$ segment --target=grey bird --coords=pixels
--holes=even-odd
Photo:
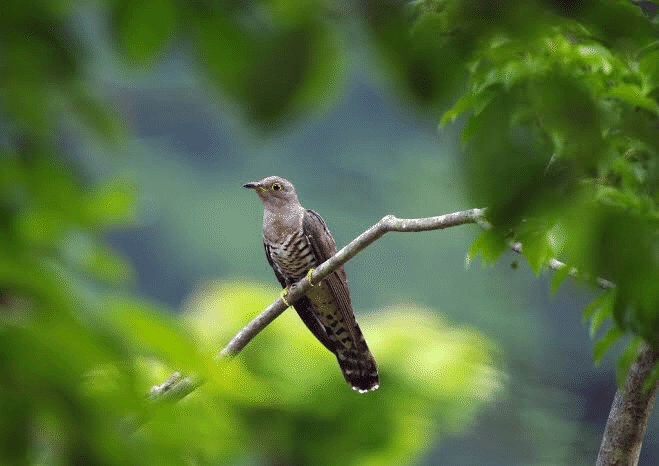
[[[255,190],[264,205],[263,228],[263,240],[267,259],[282,287],[282,298],[287,291],[287,287],[297,282],[337,252],[336,244],[326,224],[319,214],[302,206],[292,183],[282,177],[270,176],[259,181],[243,184],[244,188]],[[345,270],[341,267],[316,284],[301,298],[293,304],[299,316],[316,338],[335,355],[346,380],[353,388],[361,393],[377,389],[379,385],[379,378],[375,361],[354,316]]]

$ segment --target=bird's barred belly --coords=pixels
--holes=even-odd
[[[269,245],[272,258],[279,268],[289,281],[294,282],[304,277],[310,269],[318,265],[306,237],[301,234],[290,234],[282,243]]]

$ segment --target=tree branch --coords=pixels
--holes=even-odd
[[[286,297],[289,304],[293,304],[309,290],[312,282],[318,283],[378,239],[388,232],[418,232],[442,229],[460,225],[476,223],[479,218],[484,214],[485,209],[472,209],[434,217],[411,219],[400,219],[392,215],[385,216],[377,223],[364,232],[313,271],[310,277],[305,277],[290,288]],[[262,330],[288,307],[281,298],[270,305],[241,330],[226,346],[220,353],[218,357],[232,357],[236,355]]]
[[[557,271],[570,266],[554,258],[550,258],[547,264],[547,267],[555,271]],[[604,290],[615,288],[615,283],[600,277],[598,277],[594,280],[598,287]],[[571,266],[568,271],[568,275],[573,278],[583,278],[583,274],[579,272],[579,270]],[[522,244],[518,242],[515,242],[510,245],[511,249],[519,254],[522,254]]]
[[[344,264],[364,249],[388,232],[416,232],[436,230],[467,224],[478,224],[485,229],[492,228],[484,218],[485,209],[470,209],[440,216],[414,219],[400,219],[392,215],[386,216],[355,239],[318,267],[311,275],[311,280],[317,283]],[[236,355],[262,330],[288,307],[281,298],[275,301],[238,332],[218,355],[218,358],[230,358]],[[152,387],[148,397],[153,400],[183,398],[203,382],[184,377],[175,372],[166,382]],[[311,286],[308,276],[290,288],[287,297],[288,304],[292,304],[306,293]],[[547,265],[555,271],[568,266],[553,258]],[[603,279],[598,279],[599,286],[605,289],[612,288],[613,284]],[[522,254],[522,244],[512,242],[511,249],[518,253]],[[568,275],[575,277],[579,275],[578,270],[571,268]]]
[[[163,384],[154,385],[149,392],[148,398],[153,401],[177,401],[185,397],[204,382],[196,378],[188,377],[184,377],[178,372],[174,372]]]
[[[306,277],[290,287],[286,299],[289,304],[293,304],[307,292],[313,282],[318,283],[355,256],[364,249],[388,232],[416,232],[436,230],[467,224],[482,223],[485,209],[471,209],[434,217],[411,219],[400,219],[392,215],[387,215],[340,250],[334,255],[314,270],[310,277]],[[218,355],[218,358],[230,358],[237,355],[254,337],[285,310],[288,306],[280,297],[270,305],[238,332]],[[198,387],[204,381],[188,377],[183,377],[176,371],[168,380],[161,384],[153,386],[149,393],[149,399],[154,401],[165,400],[177,400],[184,397]]]
[[[659,383],[657,382],[646,390],[645,383],[659,360],[659,351],[646,345],[641,351],[637,359],[628,372],[624,387],[618,389],[614,398],[597,459],[596,466],[637,466],[638,460],[649,417],[654,404]]]

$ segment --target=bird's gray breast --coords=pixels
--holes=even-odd
[[[284,237],[283,241],[269,244],[272,259],[276,263],[280,270],[286,277],[289,281],[296,281],[304,277],[310,268],[317,266],[315,258],[308,240],[301,231],[295,231]]]

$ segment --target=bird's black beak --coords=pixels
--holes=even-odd
[[[255,189],[258,187],[258,183],[254,182],[248,182],[241,187],[249,189]]]

